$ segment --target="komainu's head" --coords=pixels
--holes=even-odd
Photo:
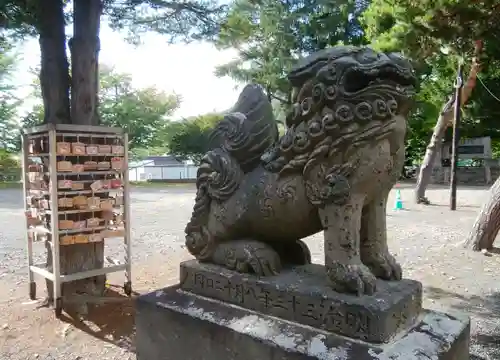
[[[398,54],[379,53],[367,48],[341,46],[323,50],[303,59],[290,73],[288,78],[294,89],[293,98],[293,107],[286,120],[288,131],[280,140],[280,149],[281,161],[285,168],[304,169],[308,163],[318,158],[319,148],[329,149],[329,153],[347,147],[358,146],[381,139],[396,131],[402,118],[406,117],[411,107],[416,79],[410,63]]]

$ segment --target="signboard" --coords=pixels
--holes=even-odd
[[[463,146],[458,146],[457,151],[458,149],[458,154],[463,155],[484,154],[485,150],[483,145],[479,145],[465,146],[461,145]],[[452,149],[450,145],[449,150],[450,156],[452,152]]]
[[[458,148],[457,148],[460,159],[490,159],[492,155],[491,148],[491,137],[481,137],[479,138],[464,139],[460,140]],[[442,160],[451,158],[452,149],[450,141],[443,144]]]

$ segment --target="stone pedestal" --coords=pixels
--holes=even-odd
[[[371,342],[386,342],[400,330],[414,324],[421,310],[422,288],[419,282],[408,280],[393,282],[378,281],[377,292],[372,296],[360,297],[334,292],[328,284],[324,266],[316,264],[305,265],[284,271],[277,276],[261,278],[224,269],[214,265],[199,263],[195,260],[183,262],[180,268],[180,288],[189,292],[236,305],[255,311],[342,335]]]
[[[359,360],[468,360],[469,319],[421,310],[421,284],[410,280],[398,282],[380,282],[378,292],[373,296],[355,297],[334,292],[327,286],[323,266],[308,265],[285,271],[276,277],[259,278],[230,271],[211,265],[190,261],[181,264],[181,284],[139,297],[137,301],[137,360],[265,360],[306,359]]]

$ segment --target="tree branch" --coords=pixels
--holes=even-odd
[[[284,98],[279,97],[272,93],[268,93],[271,97],[281,102],[286,104],[290,104],[290,102],[286,99],[282,99]]]

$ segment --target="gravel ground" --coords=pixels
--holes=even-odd
[[[472,334],[471,353],[474,360],[500,360],[500,292],[498,282],[494,280],[495,270],[500,268],[500,257],[495,250],[489,256],[464,250],[458,245],[468,233],[481,205],[488,196],[485,188],[459,188],[458,199],[458,211],[448,211],[448,189],[434,188],[428,191],[428,196],[435,206],[414,205],[409,201],[404,201],[405,210],[393,211],[394,191],[391,195],[388,212],[389,246],[403,265],[405,277],[422,281],[425,287],[424,306],[432,309],[466,313],[472,318]],[[54,320],[53,311],[28,300],[26,280],[26,254],[24,241],[21,190],[5,189],[0,191],[0,351],[2,360],[49,359],[93,359],[97,357],[103,360],[120,359],[135,359],[134,348],[133,305],[125,300],[119,305],[106,305],[94,315],[82,320]],[[183,229],[190,215],[195,192],[192,186],[173,186],[162,188],[137,188],[132,192],[133,284],[135,290],[141,293],[176,282],[178,274],[178,263],[190,257],[183,247]],[[315,262],[323,262],[321,234],[307,238]],[[111,244],[106,250],[109,257],[118,258],[121,250],[119,244]],[[404,200],[412,199],[410,185],[399,185]],[[111,284],[123,284],[123,274],[115,274],[110,277]],[[112,317],[111,323],[102,324],[99,319],[103,312]],[[43,247],[37,246],[38,259],[43,260]],[[43,281],[38,281],[39,293],[43,288]]]

